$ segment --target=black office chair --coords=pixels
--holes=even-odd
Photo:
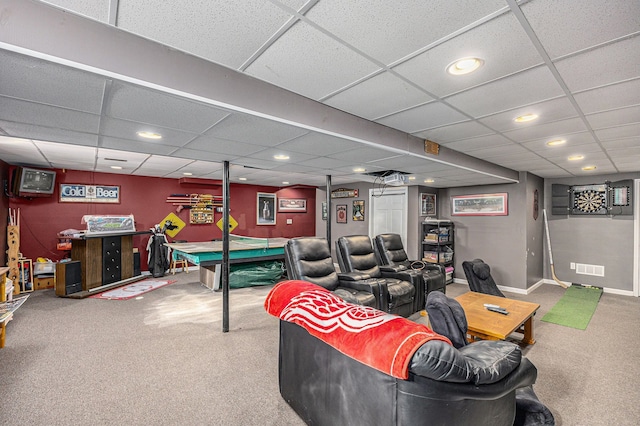
[[[433,291],[440,291],[446,294],[446,274],[444,266],[436,264],[430,264],[420,261],[413,261],[409,260],[404,248],[400,234],[390,233],[377,235],[374,239],[374,249],[381,271],[386,272],[396,272],[400,278],[411,282],[416,288],[416,295],[414,301],[414,311],[424,310],[427,294]]]
[[[462,264],[467,281],[471,291],[497,296],[501,297],[505,297],[503,293],[500,291],[491,275],[489,265],[485,263],[482,259],[475,259],[471,261],[464,261]]]
[[[302,280],[314,283],[327,289],[347,302],[376,308],[380,307],[379,296],[379,280],[372,279],[362,274],[349,274],[336,272],[332,259],[328,241],[323,238],[302,237],[290,239],[285,246],[285,262],[289,280]]]
[[[427,297],[426,309],[432,330],[449,338],[454,346],[458,349],[467,345],[467,332],[468,326],[465,313],[460,303],[440,292],[431,292]]]
[[[351,273],[355,272],[365,274],[373,278],[383,278],[387,285],[381,285],[381,300],[384,304],[380,308],[387,312],[407,317],[414,313],[414,300],[416,292],[415,286],[408,281],[402,279],[403,275],[393,272],[382,271],[378,265],[370,237],[362,235],[340,237],[336,242],[337,256],[341,271]]]

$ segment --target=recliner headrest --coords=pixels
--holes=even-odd
[[[490,267],[488,264],[484,263],[475,263],[472,268],[475,275],[484,280],[489,278],[490,276]]]

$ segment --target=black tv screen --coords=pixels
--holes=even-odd
[[[19,185],[18,183],[18,195],[24,196],[42,194],[53,194],[55,187],[56,172],[23,167],[18,170]]]

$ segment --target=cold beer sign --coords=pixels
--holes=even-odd
[[[60,184],[60,202],[76,202],[99,203],[120,203],[120,186],[89,185],[74,184]]]

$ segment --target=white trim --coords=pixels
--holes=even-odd
[[[403,205],[404,217],[401,235],[402,241],[407,242],[408,226],[408,203],[409,193],[407,185],[400,187],[387,187],[381,191],[379,188],[369,188],[369,217],[368,234],[371,239],[376,238],[373,234],[373,226],[374,222],[373,218],[374,210],[374,205],[373,198],[385,195],[404,195],[404,200]]]
[[[543,279],[526,289],[517,288],[504,286],[497,286],[502,291],[518,294],[528,295],[538,288],[543,284],[549,284],[559,286],[557,282],[551,279]],[[603,288],[603,293],[615,294],[619,295],[628,296],[634,296],[633,291],[616,289],[610,288]],[[468,285],[468,283],[466,280],[458,278],[454,278],[453,283]]]

